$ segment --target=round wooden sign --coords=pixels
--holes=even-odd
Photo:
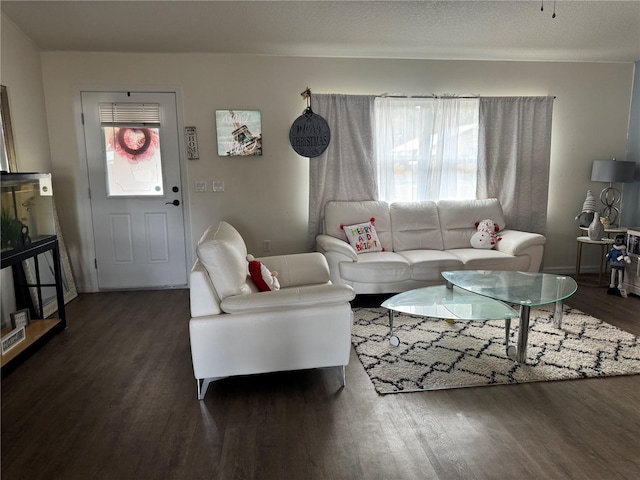
[[[291,146],[299,155],[310,158],[316,157],[322,154],[326,149],[330,142],[330,129],[325,119],[319,115],[313,113],[309,106],[304,113],[294,121],[290,129],[289,137]]]

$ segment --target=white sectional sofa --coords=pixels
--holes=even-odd
[[[536,272],[540,270],[544,251],[545,237],[539,234],[512,230],[506,229],[502,207],[497,199],[388,203],[381,201],[330,202],[325,206],[324,233],[317,237],[317,250],[325,255],[329,265],[332,283],[351,285],[358,294],[395,293],[419,287],[445,283],[440,272],[450,270],[503,270]],[[347,241],[342,227],[369,221],[371,217],[375,219],[374,226],[384,251],[359,254]],[[477,249],[471,247],[470,240],[476,230],[475,223],[490,218],[501,228],[495,249]]]
[[[273,291],[259,292],[248,273],[247,251],[244,241],[236,229],[225,221],[216,226],[209,227],[197,244],[197,258],[190,275],[190,300],[191,318],[189,324],[192,361],[199,399],[203,399],[210,382],[224,377],[280,371],[328,367],[339,367],[340,381],[344,385],[344,367],[348,364],[351,344],[352,311],[349,303],[356,295],[349,285],[331,283],[329,269],[325,258],[318,252],[276,256],[258,259],[272,271],[277,271],[281,289]]]

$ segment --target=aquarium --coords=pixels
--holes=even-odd
[[[2,172],[0,177],[1,195],[0,203],[1,213],[1,225],[0,240],[2,252],[24,248],[46,238],[56,234],[53,208],[53,194],[51,178],[51,174],[39,173],[10,173]]]

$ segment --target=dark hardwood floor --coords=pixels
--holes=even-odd
[[[279,373],[223,380],[211,385],[204,401],[197,401],[188,340],[188,290],[84,294],[67,305],[68,329],[54,337],[2,381],[2,479],[365,479],[640,479],[640,375],[378,396],[354,353],[347,369],[347,387],[341,390],[334,369]],[[583,287],[566,303],[640,336],[640,297],[619,298],[606,295],[606,287]]]

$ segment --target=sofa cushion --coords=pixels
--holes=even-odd
[[[369,253],[382,251],[382,247],[379,239],[373,221],[352,225],[343,226],[343,230],[349,243],[357,253]]]
[[[399,252],[410,250],[427,249],[444,250],[437,205],[434,201],[424,201],[422,202],[395,202],[390,205],[390,215],[393,234],[393,241],[394,251]]]
[[[198,258],[203,264],[208,272],[216,292],[221,300],[232,295],[250,293],[251,289],[247,283],[248,265],[246,258],[247,252],[246,246],[241,236],[233,226],[223,220],[213,234],[213,226],[209,227],[198,242],[196,249]]]
[[[447,252],[458,258],[463,262],[465,270],[508,270],[512,271],[521,270],[527,270],[529,266],[529,259],[527,256],[521,257],[517,257],[495,250],[467,248],[448,250]]]
[[[444,249],[448,249],[469,248],[471,238],[476,231],[475,223],[486,219],[490,219],[500,227],[503,231],[506,227],[502,208],[498,200],[494,199],[466,200],[441,200],[437,202],[438,212],[440,220]]]
[[[387,202],[381,201],[365,200],[367,201],[331,201],[326,204],[325,208],[324,233],[342,240],[347,240],[341,226],[368,222],[371,218],[375,218],[375,226],[377,234],[384,250],[389,251],[393,251],[393,246],[391,232],[391,223],[389,213],[389,206]]]
[[[362,283],[384,283],[399,282],[407,280],[411,278],[410,271],[410,266],[407,260],[399,254],[387,251],[375,252],[364,255],[358,255],[358,262],[340,262],[339,266],[341,279]]]
[[[463,260],[450,253],[440,250],[409,250],[398,253],[408,261],[411,266],[411,279],[423,281],[442,281],[443,279],[440,272],[450,270],[460,270],[464,268]]]

